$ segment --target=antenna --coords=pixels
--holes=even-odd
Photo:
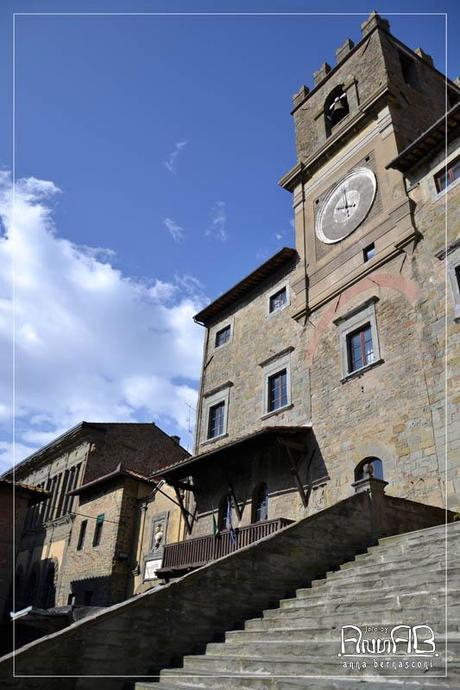
[[[189,452],[193,444],[193,428],[196,412],[196,407],[193,407],[190,403],[185,403],[187,410],[187,431],[189,435],[189,438],[187,442],[187,449]],[[193,423],[192,421],[193,418]]]

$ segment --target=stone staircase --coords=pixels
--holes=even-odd
[[[136,682],[136,690],[221,689],[284,690],[302,688],[317,690],[362,688],[366,683],[373,689],[392,690],[398,688],[460,688],[460,521],[447,526],[435,527],[381,539],[378,544],[320,580],[313,581],[306,587],[297,590],[292,598],[281,600],[276,608],[265,610],[261,617],[245,621],[244,629],[226,632],[224,641],[208,643],[205,653],[185,656],[182,668],[169,668],[161,670],[159,682]],[[341,645],[341,629],[343,625],[366,626],[429,625],[434,630],[437,656],[397,659],[395,663],[428,663],[429,669],[383,669],[374,667],[374,659],[382,660],[382,655],[372,655],[366,658],[347,658],[346,664],[360,662],[361,668],[344,668],[344,657],[339,656]],[[381,633],[365,633],[364,637],[387,637]],[[366,670],[362,667],[363,661],[367,662]],[[445,675],[446,661],[448,670],[447,679]]]

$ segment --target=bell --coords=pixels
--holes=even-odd
[[[344,114],[346,109],[345,106],[342,101],[339,97],[331,106],[331,111],[336,115],[342,115]]]

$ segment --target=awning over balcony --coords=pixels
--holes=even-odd
[[[198,454],[180,462],[161,469],[152,476],[156,479],[163,479],[172,484],[192,475],[210,462],[219,462],[227,460],[242,453],[264,445],[278,443],[294,450],[305,452],[309,438],[311,438],[312,430],[311,424],[305,426],[275,426],[265,427],[257,431],[205,452]]]

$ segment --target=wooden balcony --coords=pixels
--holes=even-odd
[[[282,518],[252,524],[244,527],[236,528],[234,539],[228,530],[221,531],[216,536],[210,535],[188,539],[183,541],[165,545],[162,566],[156,573],[160,577],[173,577],[204,565],[209,562],[231,553],[270,535],[293,522],[293,520]]]

